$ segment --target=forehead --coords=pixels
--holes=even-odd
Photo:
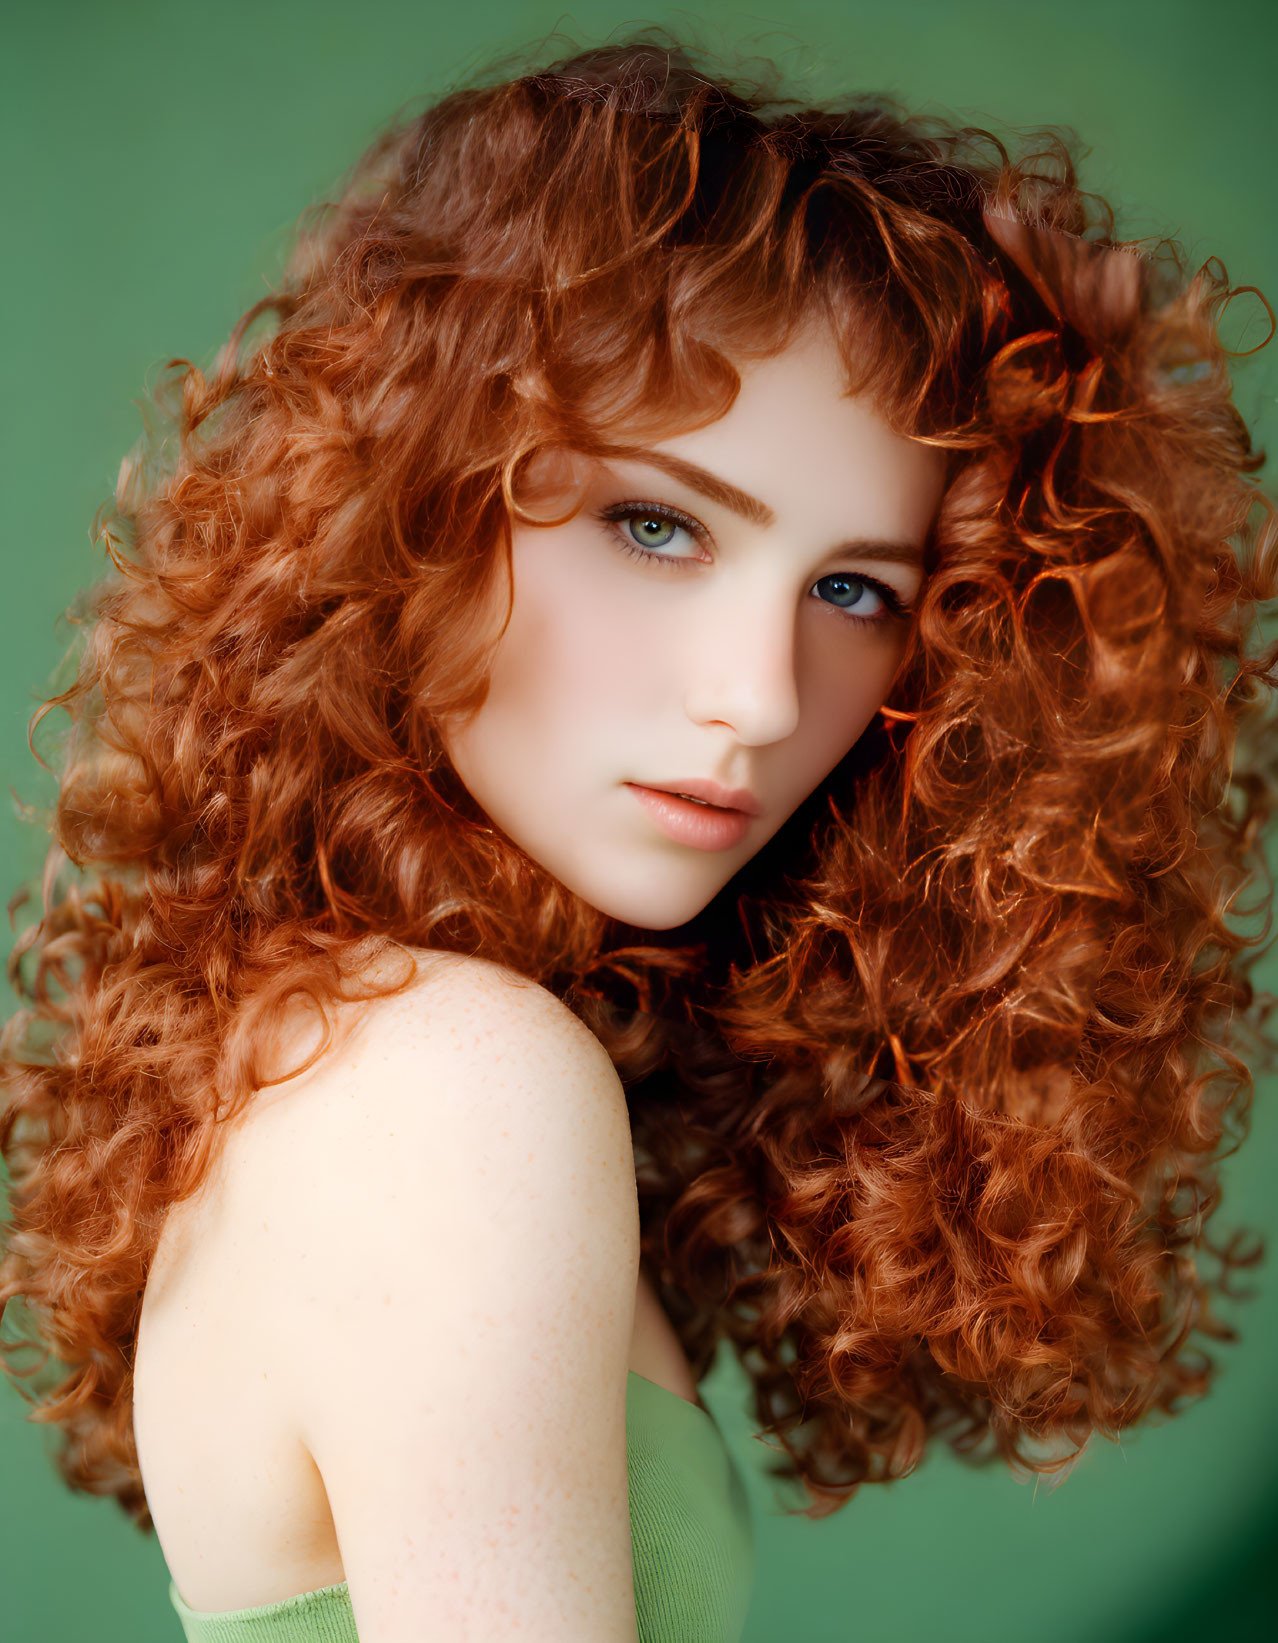
[[[725,414],[709,423],[650,442],[672,478],[705,494],[763,528],[791,518],[831,524],[853,510],[862,528],[876,535],[902,531],[922,537],[929,528],[944,485],[946,458],[940,450],[897,432],[870,398],[850,393],[845,367],[832,336],[808,333],[776,355],[741,366],[741,390]],[[701,469],[719,481],[719,494],[696,479]]]
[[[770,352],[711,353],[729,366],[719,381],[718,414],[706,404],[678,403],[677,391],[651,390],[596,437],[587,437],[580,452],[565,442],[543,448],[521,465],[512,490],[519,510],[541,523],[570,510],[572,496],[601,472],[644,478],[637,468],[656,469],[663,480],[766,529],[803,499],[805,513],[812,514],[824,503],[830,510],[865,509],[904,490],[916,494],[928,519],[938,500],[947,462],[942,452],[897,431],[876,401],[852,390],[850,373],[832,328],[823,319],[810,320]]]

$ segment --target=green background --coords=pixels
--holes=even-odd
[[[579,44],[629,22],[693,23],[703,44],[772,57],[815,97],[874,89],[981,124],[1074,126],[1090,149],[1084,183],[1114,199],[1125,235],[1174,234],[1196,262],[1219,254],[1233,279],[1278,297],[1274,71],[1278,6],[1265,0],[1031,3],[859,0],[638,11],[616,4],[445,4],[403,0],[226,0],[9,3],[0,46],[4,163],[3,535],[0,539],[0,777],[27,802],[47,803],[51,790],[25,749],[25,723],[72,635],[59,613],[103,565],[88,529],[141,425],[135,401],[172,354],[206,361],[240,311],[261,294],[299,211],[331,186],[378,127],[403,104],[438,93],[487,56],[563,29]],[[1247,1306],[1226,1307],[1244,1337],[1222,1350],[1215,1393],[1182,1417],[1091,1450],[1062,1487],[1016,1483],[1004,1471],[972,1472],[942,1452],[897,1486],[868,1490],[822,1524],[780,1517],[745,1417],[736,1361],[722,1359],[704,1394],[747,1474],[758,1525],[758,1580],[746,1642],[973,1643],[1174,1643],[1272,1636],[1278,1523],[1274,1381],[1278,1360],[1278,1117],[1270,1082],[1259,1087],[1251,1141],[1226,1167],[1221,1229],[1241,1223],[1267,1233],[1274,1251]],[[46,1460],[49,1433],[24,1422],[17,1396],[0,1387],[0,1635],[14,1643],[158,1643],[178,1637],[156,1541],[139,1535],[112,1504],[70,1496]],[[1265,441],[1278,435],[1278,344],[1236,371],[1238,405]],[[8,803],[0,819],[4,895],[39,867],[41,841]],[[1244,347],[1264,334],[1242,301],[1230,322]]]

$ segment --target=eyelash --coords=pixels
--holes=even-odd
[[[610,541],[635,559],[681,569],[703,562],[644,549],[625,534],[605,527],[638,517],[662,519],[683,529],[703,546],[709,539],[709,532],[695,520],[677,510],[662,504],[628,502],[611,505],[596,515]],[[873,617],[860,616],[824,601],[845,619],[866,627],[873,627],[892,617],[901,618],[909,615],[909,608],[894,588],[876,579],[860,574],[836,573],[830,575],[840,575],[864,585],[880,597],[885,607],[885,614]]]

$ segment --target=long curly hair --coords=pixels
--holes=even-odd
[[[753,1385],[757,1420],[818,1517],[870,1482],[908,1473],[936,1434],[972,1458],[1059,1469],[1086,1441],[1203,1393],[1213,1365],[1195,1337],[1230,1337],[1209,1300],[1257,1250],[1207,1238],[1222,1150],[1241,1139],[1269,1001],[1248,979],[1266,932],[1247,934],[1240,895],[1269,906],[1260,835],[1275,794],[1265,737],[1278,648],[1257,637],[1258,608],[1276,593],[1278,534],[1246,427],[1233,407],[1218,319],[1231,290],[1218,263],[1188,272],[1174,245],[1121,246],[1105,203],[1079,190],[1069,140],[1051,131],[1005,141],[867,97],[811,109],[649,30],[541,68],[470,83],[384,134],[329,205],[306,218],[279,288],[243,318],[209,371],[176,361],[156,394],[173,434],[127,463],[102,535],[114,568],[84,599],[78,676],[40,710],[68,713],[40,910],[17,937],[8,972],[23,1005],[0,1037],[12,1210],[0,1301],[23,1335],[2,1345],[8,1371],[63,1433],[62,1474],[149,1524],[131,1433],[132,1357],[147,1272],[167,1210],[203,1183],[225,1122],[279,1076],[262,1049],[288,1005],[374,997],[369,960],[425,946],[486,955],[553,989],[595,1030],[619,1068],[632,1113],[644,1254],[699,1377],[728,1337]],[[579,900],[489,823],[448,764],[439,727],[482,703],[488,664],[477,616],[509,551],[529,461],[558,446],[600,455],[726,412],[745,360],[774,354],[813,312],[829,319],[851,382],[895,428],[948,451],[950,470],[916,619],[890,703],[846,760],[701,916],[660,936],[619,926]]]

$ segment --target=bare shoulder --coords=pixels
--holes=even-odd
[[[339,1008],[332,1045],[303,1076],[260,1092],[227,1149],[225,1198],[242,1204],[241,1223],[250,1220],[261,1201],[272,1201],[272,1262],[304,1253],[319,1224],[344,1223],[349,1248],[357,1244],[367,1227],[390,1233],[387,1217],[424,1218],[419,1234],[474,1205],[493,1216],[495,1197],[512,1217],[520,1206],[546,1205],[544,1196],[571,1187],[560,1208],[598,1233],[610,1228],[619,1252],[637,1248],[638,1210],[628,1112],[620,1082],[606,1051],[585,1025],[550,991],[499,965],[461,955],[415,951],[416,972],[402,992]],[[399,1239],[382,1256],[390,1264],[408,1247]]]
[[[333,1007],[330,1045],[303,1073],[259,1092],[236,1128],[251,1138],[231,1141],[242,1169],[252,1172],[251,1157],[273,1173],[280,1154],[344,1143],[351,1126],[361,1131],[370,1147],[378,1133],[401,1142],[412,1134],[438,1156],[448,1128],[490,1121],[512,1101],[525,1121],[539,1111],[548,1124],[560,1119],[566,1126],[607,1119],[607,1129],[629,1129],[622,1087],[606,1051],[585,1025],[549,990],[505,967],[478,957],[408,948],[414,971],[399,992]],[[314,1019],[299,1025],[287,1054],[297,1063],[315,1040]]]
[[[476,957],[443,952],[410,950],[417,971],[404,991],[377,1002],[367,1019],[374,1038],[407,1051],[462,1056],[476,1054],[505,1064],[510,1056],[518,1056],[531,1068],[546,1066],[555,1071],[566,1056],[611,1072],[610,1083],[617,1083],[608,1056],[590,1030],[549,990],[504,966]]]
[[[415,1170],[437,1168],[437,1191],[459,1165],[470,1164],[473,1184],[533,1187],[537,1176],[577,1180],[579,1171],[596,1170],[612,1193],[591,1199],[590,1215],[637,1216],[633,1155],[624,1092],[608,1054],[587,1027],[550,991],[496,964],[458,954],[417,953],[418,973],[405,991],[363,1006],[358,1028],[337,1045],[319,1087],[318,1110],[305,1121],[318,1146],[364,1161],[363,1185],[377,1195],[409,1157]],[[348,1177],[348,1190],[358,1192],[361,1185]]]
[[[250,1244],[264,1345],[327,1492],[361,1636],[494,1635],[518,1623],[529,1638],[634,1639],[625,1431],[625,1392],[640,1253],[634,1163],[624,1095],[608,1056],[587,1028],[547,991],[487,962],[426,953],[410,986],[368,1006],[293,1092],[282,1085],[252,1131],[238,1177],[261,1205],[278,1186],[274,1214],[236,1217]]]

